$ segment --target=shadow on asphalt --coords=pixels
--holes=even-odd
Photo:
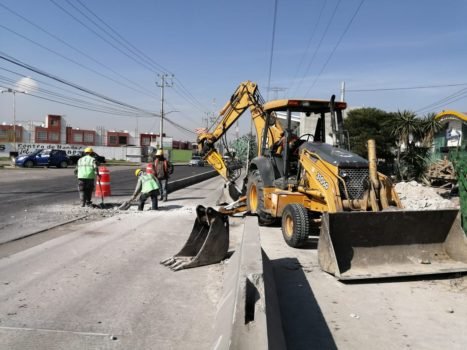
[[[159,206],[158,210],[161,211],[176,209],[179,209],[185,207],[181,205],[169,205],[159,204]]]
[[[323,349],[332,350],[337,348],[327,323],[323,315],[299,261],[295,258],[284,258],[271,261],[277,289],[278,298],[287,349]]]
[[[177,200],[192,200],[201,199],[205,199],[208,197],[176,197],[172,199]]]
[[[66,190],[52,191],[48,190],[40,191],[14,191],[4,192],[0,192],[0,196],[2,194],[37,194],[44,193],[48,194],[59,193],[78,193],[78,191],[77,189],[73,189],[71,190]]]

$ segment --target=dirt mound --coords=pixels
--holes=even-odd
[[[420,210],[430,210],[454,208],[459,208],[455,200],[447,199],[443,198],[434,188],[428,187],[414,181],[409,182],[400,182],[395,185],[395,189],[399,196],[403,206],[407,209]]]

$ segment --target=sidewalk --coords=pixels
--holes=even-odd
[[[198,204],[213,205],[220,180],[216,178],[178,191],[173,196],[174,200],[161,203],[161,211],[131,212],[90,224],[77,225],[72,232],[34,247],[0,260],[1,289],[0,320],[0,349],[46,349],[55,348],[78,349],[97,347],[103,349],[205,349],[211,346],[217,304],[222,292],[222,277],[225,264],[220,264],[175,272],[159,264],[159,261],[176,253],[188,238],[195,216],[194,208]],[[242,228],[234,227],[233,232]]]

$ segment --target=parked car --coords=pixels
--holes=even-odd
[[[189,163],[190,166],[204,166],[204,160],[199,156],[193,156]]]
[[[84,152],[81,152],[81,153],[77,155],[73,155],[69,156],[70,160],[70,164],[73,165],[77,164],[78,160],[85,155]],[[106,163],[106,160],[104,156],[101,156],[94,152],[91,155],[95,158],[97,163],[100,164]]]
[[[58,168],[66,168],[69,164],[70,160],[65,151],[61,150],[48,149],[46,150],[40,149],[42,150],[36,150],[29,154],[25,155],[21,155],[15,158],[15,165],[30,168],[37,166],[55,166]]]

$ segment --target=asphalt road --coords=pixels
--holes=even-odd
[[[159,211],[146,210],[141,213],[132,208],[100,221],[90,222],[79,222],[54,229],[65,231],[55,237],[16,252],[0,259],[0,350],[49,349],[79,350],[84,349],[188,349],[199,350],[211,348],[217,308],[222,292],[222,281],[225,264],[218,264],[174,272],[158,262],[163,259],[174,255],[188,238],[195,218],[196,204],[213,205],[222,183],[221,178],[214,178],[175,192],[168,202],[161,203]],[[235,232],[242,228],[232,225],[230,235],[232,244],[236,244]],[[5,246],[17,243],[13,242],[0,246],[0,253]],[[189,171],[203,171],[204,169],[185,169]]]
[[[53,224],[58,224],[78,217],[83,213],[61,210],[74,205],[79,206],[79,199],[76,178],[73,174],[73,168],[62,169],[50,168],[37,168],[31,169],[17,168],[15,169],[0,169],[0,211],[2,219],[0,223],[0,243],[49,227]],[[135,166],[115,166],[110,168],[112,198],[105,198],[105,202],[111,201],[118,197],[124,200],[131,196],[137,183],[134,174]],[[211,167],[200,167],[176,166],[174,173],[171,177],[171,181],[213,170]],[[94,198],[94,203],[100,203],[101,198]]]

